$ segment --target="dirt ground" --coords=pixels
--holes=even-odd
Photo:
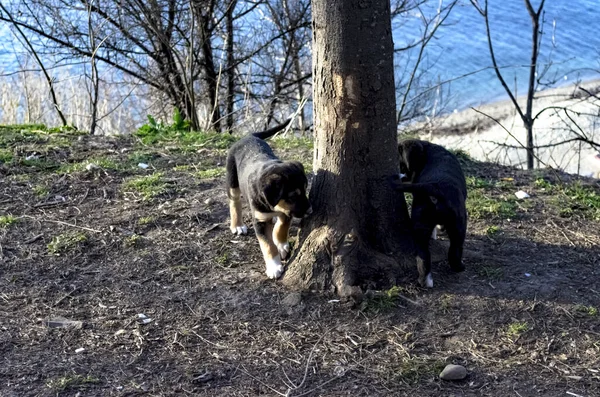
[[[246,236],[231,236],[227,226],[228,213],[222,167],[228,141],[219,138],[195,140],[186,143],[161,141],[144,146],[137,138],[96,138],[74,134],[46,134],[39,130],[0,127],[0,396],[256,396],[600,396],[600,188],[597,183],[547,171],[528,172],[461,159],[469,179],[470,217],[464,273],[453,275],[444,261],[433,266],[435,288],[427,291],[415,287],[416,269],[406,269],[406,279],[397,287],[369,295],[362,303],[340,302],[336,297],[308,291],[296,293],[266,278],[257,242],[252,231]],[[279,140],[274,147],[281,156],[311,162],[310,146]],[[469,370],[466,380],[451,382],[439,380],[438,374],[447,363],[461,364]],[[513,196],[518,189],[532,196],[520,201]]]

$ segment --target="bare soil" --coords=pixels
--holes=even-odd
[[[575,396],[600,396],[600,233],[596,213],[551,190],[539,181],[574,183],[573,177],[548,171],[527,172],[506,167],[463,160],[467,175],[490,183],[478,193],[493,202],[512,202],[516,210],[511,214],[493,211],[471,219],[466,244],[465,273],[452,274],[444,261],[433,266],[435,289],[425,291],[416,287],[416,269],[406,269],[406,278],[395,289],[368,293],[363,303],[337,301],[337,297],[310,291],[294,292],[266,278],[256,236],[231,236],[227,225],[228,211],[222,173],[225,150],[205,145],[200,147],[163,143],[145,147],[137,139],[23,133],[1,143],[13,159],[0,161],[0,215],[15,217],[0,227],[0,396],[184,396]],[[129,179],[161,172],[163,183],[153,198],[126,186]],[[461,364],[469,370],[466,380],[450,382],[439,380],[440,370],[448,363]],[[311,163],[310,149],[289,147],[277,150],[283,158],[297,157]],[[111,160],[87,171],[81,164],[100,158]],[[518,202],[512,198],[515,191],[526,190],[532,197]],[[217,177],[201,179],[199,171],[214,170]],[[597,182],[577,182],[600,194]],[[146,170],[136,166],[140,158],[151,166]],[[16,130],[2,128],[0,136]]]

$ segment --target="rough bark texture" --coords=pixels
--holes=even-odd
[[[403,195],[394,193],[386,180],[387,176],[398,173],[398,166],[393,65],[393,49],[390,20],[390,5],[388,1],[350,0],[312,0],[313,28],[313,44],[314,108],[316,137],[314,163],[315,175],[310,195],[314,213],[303,221],[300,236],[300,248],[288,267],[283,282],[290,286],[304,289],[333,291],[342,296],[361,294],[361,288],[393,284],[404,271],[405,265],[414,265],[412,241],[406,205]]]

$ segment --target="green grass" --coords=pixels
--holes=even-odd
[[[48,195],[49,193],[49,189],[45,186],[41,185],[37,185],[32,188],[34,193],[37,197],[44,197]]]
[[[141,194],[144,200],[149,200],[167,192],[168,188],[167,183],[164,181],[162,173],[156,173],[132,179],[125,182],[124,187],[125,191],[132,191]]]
[[[226,170],[225,167],[215,167],[217,168],[213,168],[199,171],[196,174],[197,177],[201,179],[211,179],[218,178],[226,174]]]
[[[500,232],[501,228],[495,225],[489,225],[486,230],[486,234],[488,237],[492,237],[496,235]]]
[[[150,216],[145,216],[147,217],[142,217],[138,219],[138,224],[141,225],[147,225],[154,222],[154,218]]]
[[[509,324],[507,328],[506,333],[509,337],[516,337],[530,330],[529,324],[526,322],[514,322],[510,324]]]
[[[549,194],[553,196],[552,203],[556,208],[562,217],[570,217],[575,215],[579,215],[589,219],[600,220],[600,190],[587,186],[582,185],[579,181],[569,185],[562,185],[554,184],[542,178],[538,178],[535,182],[535,186],[544,190]]]
[[[143,237],[142,236],[137,234],[133,234],[133,235],[126,237],[123,241],[124,245],[127,247],[137,247],[141,246],[143,241]]]
[[[5,163],[3,164],[11,163],[13,160],[13,153],[11,150],[5,149],[0,149],[0,163]]]
[[[47,248],[49,253],[55,255],[60,255],[72,251],[81,247],[88,241],[88,237],[84,234],[80,232],[68,232],[53,237],[51,242],[47,244]]]
[[[268,140],[273,148],[278,149],[286,150],[299,149],[304,149],[312,151],[314,146],[314,142],[311,138],[305,137],[291,137],[277,136]]]
[[[484,265],[477,268],[477,272],[480,276],[485,278],[491,281],[497,281],[503,279],[504,275],[504,271],[501,267],[488,265]]]
[[[18,222],[18,218],[12,215],[2,215],[4,216],[0,216],[0,228],[6,228]]]
[[[364,311],[370,311],[377,312],[389,310],[397,306],[396,302],[400,299],[399,295],[406,293],[408,294],[407,290],[404,287],[394,286],[387,290],[375,292],[372,296],[368,297],[362,302],[361,307]]]
[[[581,313],[591,317],[594,317],[598,315],[598,308],[594,306],[576,305],[575,305],[574,309],[577,313]]]
[[[468,214],[471,219],[488,219],[492,218],[507,219],[515,218],[517,206],[516,203],[516,198],[510,197],[493,197],[485,193],[484,189],[474,189],[469,191],[469,195],[466,204]]]
[[[35,158],[29,159],[22,158],[19,163],[24,166],[36,168],[42,171],[51,170],[59,168],[60,164],[54,161],[42,158]]]
[[[398,381],[411,385],[417,384],[427,379],[436,379],[446,365],[442,360],[425,359],[414,356],[411,357],[404,357],[398,362],[391,365],[390,368],[393,372],[393,378]]]
[[[107,170],[119,170],[124,168],[122,164],[117,161],[119,160],[106,157],[99,157],[97,158],[92,158],[81,162],[68,164],[64,164],[59,167],[56,172],[60,174],[70,174],[76,172],[81,172],[86,170],[86,168],[89,164],[93,164],[101,168]]]
[[[97,384],[101,382],[98,378],[90,376],[84,376],[75,374],[61,377],[47,381],[46,386],[56,392],[61,392],[65,391],[69,389],[85,389],[88,385]]]

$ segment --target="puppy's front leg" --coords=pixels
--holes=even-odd
[[[266,273],[269,278],[275,279],[280,277],[283,272],[283,268],[277,246],[274,244],[273,240],[274,224],[270,221],[261,221],[255,220],[254,225],[266,266]]]
[[[277,248],[282,259],[286,259],[290,252],[290,246],[288,242],[289,234],[289,230],[291,222],[291,218],[284,215],[277,216],[277,221],[274,227],[273,234],[273,240]]]
[[[232,233],[238,235],[247,234],[247,227],[243,223],[242,218],[242,214],[241,193],[239,188],[230,188],[228,192],[229,203],[230,213],[230,229]]]

